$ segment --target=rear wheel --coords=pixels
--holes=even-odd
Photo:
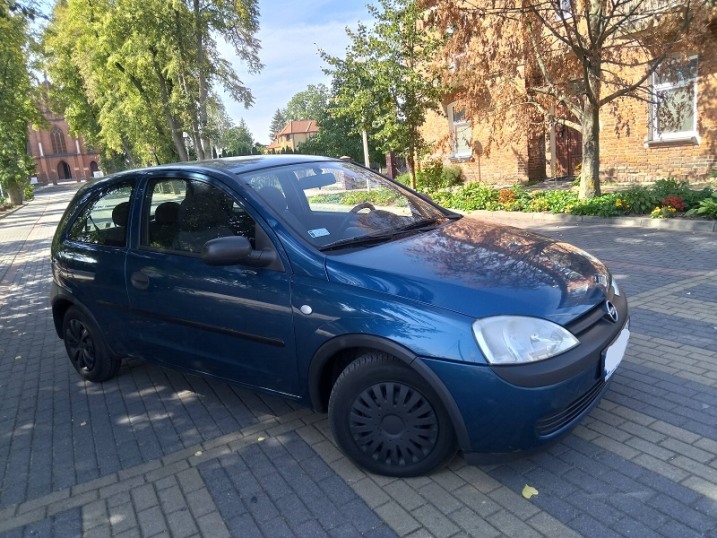
[[[90,381],[97,382],[105,381],[115,376],[121,364],[121,360],[111,356],[108,352],[99,330],[87,316],[75,307],[69,307],[63,319],[63,338],[69,359],[76,371],[84,378]]]
[[[329,420],[335,439],[344,452],[357,464],[374,473],[402,477],[425,474],[444,464],[456,451],[455,435],[450,419],[436,393],[421,376],[394,358],[382,353],[368,353],[347,366],[335,383],[329,402]]]

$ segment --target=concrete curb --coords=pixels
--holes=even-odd
[[[717,220],[679,219],[654,219],[647,217],[615,217],[607,218],[603,217],[542,213],[529,213],[502,211],[495,211],[477,210],[469,213],[473,217],[487,219],[495,219],[505,221],[513,221],[542,223],[571,224],[606,225],[624,227],[640,227],[672,231],[697,232],[717,232]]]

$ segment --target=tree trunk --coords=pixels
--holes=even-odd
[[[415,161],[414,151],[409,151],[408,156],[407,154],[406,158],[410,180],[410,187],[414,190],[418,189],[417,188],[416,180]]]
[[[588,199],[600,196],[599,164],[600,160],[600,109],[602,60],[601,56],[602,44],[592,41],[585,58],[584,65],[586,69],[582,125],[582,153],[583,151],[579,199]],[[596,34],[603,23],[603,0],[589,0],[588,27]]]
[[[22,205],[24,192],[23,187],[18,185],[6,186],[7,193],[9,197],[10,203],[14,206],[18,206]]]
[[[199,69],[198,75],[199,83],[199,100],[198,104],[199,112],[199,136],[201,148],[197,148],[198,159],[201,160],[211,158],[211,145],[207,135],[207,125],[208,121],[207,104],[209,92],[205,69],[204,26],[201,19],[200,0],[193,0],[196,29],[197,53],[197,61]]]
[[[582,149],[582,164],[579,194],[579,199],[587,199],[596,197],[601,195],[599,172],[600,155],[599,144],[599,108],[592,103],[588,98],[583,108]]]

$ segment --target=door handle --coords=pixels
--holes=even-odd
[[[135,271],[131,276],[130,281],[133,287],[141,290],[145,290],[149,287],[150,279],[148,275],[141,271]]]

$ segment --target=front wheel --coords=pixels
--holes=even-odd
[[[65,314],[63,320],[63,338],[68,356],[75,370],[84,378],[90,381],[97,382],[105,381],[113,377],[117,374],[121,363],[120,359],[112,357],[108,352],[98,328],[85,314],[75,307],[70,307]]]
[[[449,417],[436,393],[421,376],[394,358],[382,353],[368,353],[346,367],[335,383],[329,401],[329,421],[336,441],[345,454],[356,463],[370,472],[391,476],[406,477],[426,474],[444,464],[456,451],[455,434]]]

